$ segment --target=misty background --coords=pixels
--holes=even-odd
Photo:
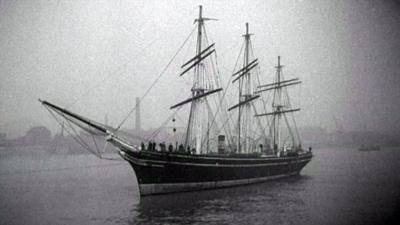
[[[43,125],[58,133],[60,129],[45,108],[38,103],[38,98],[44,99],[100,122],[104,122],[106,113],[110,125],[117,126],[135,105],[135,97],[141,97],[151,85],[191,31],[194,19],[198,16],[198,5],[203,4],[204,16],[219,19],[206,23],[207,34],[216,45],[220,75],[224,86],[232,71],[243,40],[244,23],[249,21],[255,53],[259,60],[264,83],[272,80],[277,56],[281,55],[286,78],[299,77],[303,82],[297,93],[295,104],[302,109],[296,116],[298,126],[316,126],[332,130],[339,129],[334,121],[334,116],[345,131],[357,131],[368,130],[400,138],[400,3],[396,1],[361,1],[355,0],[325,1],[297,0],[277,1],[64,1],[0,1],[0,129],[10,137],[22,136],[31,126]],[[180,65],[194,54],[194,48],[184,48],[181,53],[141,104],[142,129],[158,128],[170,114],[169,107],[188,96],[191,79],[179,77]],[[123,127],[134,128],[134,113]]]

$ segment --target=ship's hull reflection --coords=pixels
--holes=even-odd
[[[186,224],[199,223],[207,221],[218,223],[226,222],[231,220],[232,213],[243,210],[242,212],[250,210],[254,212],[261,212],[270,208],[263,216],[275,211],[279,211],[281,207],[286,207],[282,201],[285,201],[293,207],[299,206],[300,209],[304,204],[301,193],[304,189],[304,183],[309,182],[311,177],[299,175],[294,177],[258,184],[227,188],[195,192],[178,193],[174,194],[142,197],[139,203],[134,210],[137,216],[131,224],[141,223],[145,224],[149,223],[153,224],[164,223],[175,223]],[[280,193],[285,191],[290,190],[286,193]]]

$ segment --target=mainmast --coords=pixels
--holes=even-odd
[[[239,80],[239,102],[247,100],[247,99],[250,95],[250,84],[249,73],[246,73],[243,79]],[[244,64],[244,67],[248,66],[249,60],[249,43],[250,39],[249,28],[248,23],[246,23],[246,32],[244,36],[245,40]],[[242,119],[244,119],[243,130],[243,138],[244,136],[243,146],[246,151],[247,147],[247,132],[248,114],[249,104],[245,104],[244,107],[243,111],[245,118]],[[241,125],[242,107],[239,107],[238,124],[239,129],[238,138],[238,150],[240,154],[242,152],[241,145]]]
[[[253,35],[249,33],[249,26],[246,22],[246,33],[242,36],[244,36],[245,46],[243,58],[243,67],[235,73],[234,72],[233,76],[237,76],[233,81],[234,84],[238,79],[239,83],[238,87],[239,89],[239,103],[233,107],[229,108],[229,111],[237,107],[238,107],[238,132],[237,149],[238,153],[242,153],[244,148],[245,152],[249,152],[249,147],[248,138],[250,133],[251,117],[251,102],[259,97],[259,95],[252,95],[251,90],[251,82],[250,71],[258,65],[257,59],[250,62],[249,58],[250,56],[250,36]]]
[[[199,8],[199,18],[197,19],[198,27],[197,44],[196,55],[200,53],[201,52],[202,36],[202,28],[203,24],[204,20],[203,22],[202,11],[202,5],[200,5]],[[199,72],[200,71],[197,71],[197,75]],[[197,66],[199,66],[198,64]]]

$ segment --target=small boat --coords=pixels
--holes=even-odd
[[[220,188],[263,182],[270,180],[298,175],[303,168],[309,163],[312,158],[311,148],[304,150],[296,127],[293,113],[301,109],[291,107],[287,87],[301,83],[300,78],[284,79],[280,56],[275,68],[276,72],[272,83],[262,85],[257,77],[258,59],[254,57],[251,41],[251,35],[247,22],[244,36],[244,43],[240,55],[243,62],[230,77],[228,88],[237,90],[236,102],[231,107],[227,107],[226,88],[222,88],[215,75],[220,75],[211,68],[216,66],[215,43],[209,43],[205,29],[205,22],[213,19],[203,17],[202,6],[199,6],[199,15],[195,22],[197,26],[197,37],[195,55],[182,65],[182,70],[178,76],[186,76],[190,73],[193,82],[187,99],[171,106],[172,115],[182,108],[189,106],[189,111],[185,128],[185,135],[181,142],[175,146],[162,143],[149,139],[149,144],[134,145],[118,134],[117,129],[94,121],[47,101],[39,100],[51,113],[76,125],[91,135],[103,136],[107,142],[115,146],[120,156],[129,163],[135,171],[141,195],[150,195]]]
[[[362,145],[357,149],[360,151],[378,151],[382,150],[380,148],[380,146],[376,145]]]

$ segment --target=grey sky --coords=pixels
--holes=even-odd
[[[245,22],[249,22],[256,54],[259,59],[265,82],[271,81],[277,54],[281,55],[287,76],[302,78],[303,82],[301,89],[296,91],[301,94],[300,105],[302,111],[297,116],[300,125],[312,125],[333,128],[332,114],[336,116],[347,130],[359,130],[365,127],[387,133],[400,130],[400,34],[400,4],[395,1],[359,1],[355,0],[327,1],[296,0],[280,1],[88,1],[21,1],[0,1],[0,128],[12,130],[12,124],[18,125],[23,130],[32,125],[43,124],[50,127],[57,127],[49,114],[38,102],[38,98],[45,99],[102,122],[107,112],[111,125],[116,125],[134,105],[136,96],[142,96],[193,28],[193,21],[197,15],[197,6],[202,3],[205,16],[220,19],[206,24],[208,35],[216,44],[221,75],[224,82],[231,73],[242,42]],[[178,77],[180,64],[193,54],[193,50],[184,48],[177,60],[147,97],[142,106],[142,128],[158,127],[169,114],[169,106],[188,96],[179,95],[187,80]],[[134,126],[131,118],[126,126]]]

